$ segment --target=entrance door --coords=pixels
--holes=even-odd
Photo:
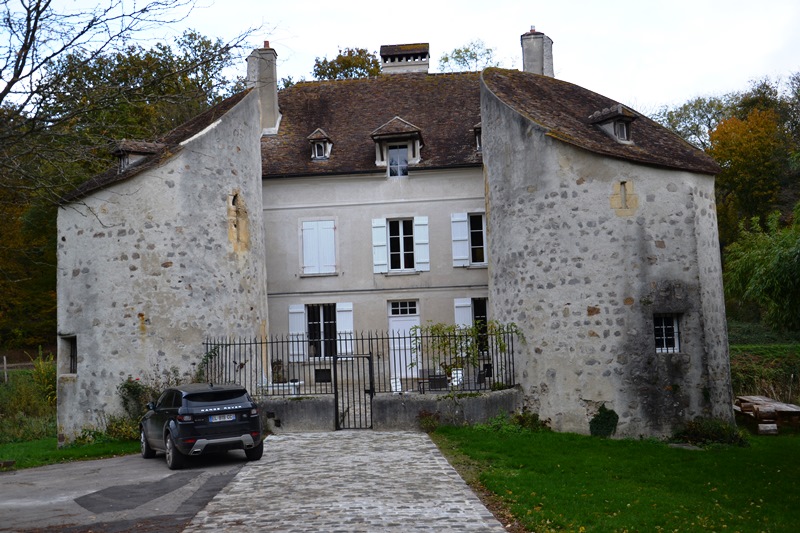
[[[390,357],[391,363],[391,377],[397,379],[417,377],[418,370],[416,356],[413,351],[413,347],[410,341],[412,327],[421,325],[416,301],[389,302]]]

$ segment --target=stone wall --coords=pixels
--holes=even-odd
[[[517,372],[529,407],[556,430],[588,433],[589,422],[602,404],[620,414],[618,434],[629,436],[669,434],[683,420],[712,415],[733,421],[724,308],[714,200],[714,182],[711,176],[650,167],[597,155],[552,138],[532,121],[514,112],[484,89],[482,96],[482,120],[488,196],[490,263],[489,295],[492,315],[502,322],[515,322],[525,334],[526,344],[518,345]],[[681,346],[679,353],[656,353],[653,329],[654,314],[674,313],[680,316]]]
[[[95,192],[58,210],[58,332],[61,339],[58,354],[59,381],[58,398],[59,433],[62,440],[69,440],[84,427],[103,426],[107,416],[120,410],[116,386],[128,377],[164,382],[173,372],[182,377],[194,372],[202,357],[202,343],[207,335],[257,335],[266,333],[266,273],[261,198],[260,128],[255,94],[250,94],[213,125],[187,141],[158,167]],[[69,336],[77,342],[77,373],[69,373]]]

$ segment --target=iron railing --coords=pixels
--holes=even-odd
[[[474,391],[501,389],[514,385],[514,333],[505,331],[476,338],[464,333],[451,333],[444,335],[401,334],[389,332],[365,332],[354,334],[340,334],[328,345],[337,347],[329,357],[314,357],[308,347],[320,341],[305,341],[297,335],[273,336],[266,338],[209,338],[204,342],[205,354],[202,364],[206,381],[217,383],[238,383],[244,385],[255,396],[288,396],[334,394],[335,382],[344,383],[361,376],[349,375],[350,362],[356,355],[370,355],[373,392],[445,392],[453,390]]]

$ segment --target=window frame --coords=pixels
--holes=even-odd
[[[410,160],[409,153],[409,143],[387,143],[387,171],[389,177],[408,177]],[[400,161],[395,164],[392,158],[393,154],[402,154],[403,156]]]
[[[299,240],[299,267],[301,277],[328,276],[338,276],[338,256],[337,221],[335,217],[322,217],[310,219],[301,219],[298,224]]]
[[[343,357],[351,356],[354,352],[354,333],[353,306],[352,302],[321,302],[323,303],[289,304],[289,361],[294,362],[299,362],[329,358],[334,356]],[[320,311],[318,320],[312,323],[318,325],[316,331],[311,331],[311,309]]]
[[[427,216],[399,216],[392,217],[372,219],[373,272],[377,274],[396,275],[412,274],[430,271],[430,248],[428,220]],[[390,268],[391,264],[390,250],[393,244],[390,227],[390,221],[413,221],[412,232],[410,236],[413,243],[413,266],[409,267],[407,263],[400,262],[402,268]],[[401,253],[407,253],[404,248]]]
[[[480,210],[465,212],[451,213],[451,232],[453,263],[453,267],[469,267],[484,268],[488,266],[487,231],[487,221],[485,212]],[[481,223],[481,228],[478,232],[473,229],[473,221],[475,217],[480,217]],[[482,242],[480,246],[474,246],[474,236],[479,234]],[[476,259],[475,248],[480,248],[483,256],[481,261]]]
[[[653,315],[653,325],[655,349],[656,353],[681,353],[681,340],[680,336],[681,328],[681,315],[676,313],[659,313]]]

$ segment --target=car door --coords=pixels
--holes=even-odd
[[[164,427],[171,415],[176,410],[173,408],[175,395],[181,394],[177,391],[168,388],[161,396],[156,403],[155,407],[146,414],[143,420],[143,427],[147,438],[151,448],[159,450],[164,450]]]

